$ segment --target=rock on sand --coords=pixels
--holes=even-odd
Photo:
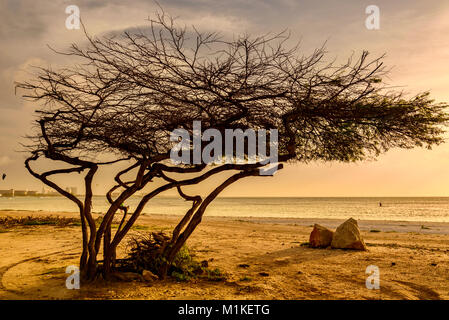
[[[310,235],[309,242],[310,247],[315,248],[325,248],[332,244],[331,243],[333,238],[333,236],[334,232],[325,227],[318,224],[315,224],[313,229]]]
[[[361,236],[359,228],[356,219],[350,218],[338,227],[335,232],[331,244],[331,248],[343,249],[367,250],[366,244],[364,242]]]

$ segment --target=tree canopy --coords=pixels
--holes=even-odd
[[[161,12],[148,28],[98,37],[86,34],[87,44],[72,45],[66,52],[57,52],[73,58],[73,65],[58,69],[40,68],[34,79],[16,85],[25,92],[23,96],[40,104],[34,132],[27,147],[30,155],[25,164],[31,174],[78,204],[82,221],[83,249],[80,264],[88,279],[101,270],[105,276],[114,268],[115,250],[151,198],[169,189],[176,188],[182,198],[192,202],[192,206],[174,229],[170,242],[160,251],[168,265],[199,223],[209,203],[225,188],[241,178],[260,175],[258,169],[266,164],[258,162],[243,164],[225,163],[211,167],[206,164],[184,165],[170,165],[171,131],[181,128],[193,134],[193,121],[201,121],[201,131],[213,128],[222,132],[226,129],[278,129],[278,162],[340,161],[347,162],[371,159],[392,148],[430,147],[443,142],[444,126],[447,122],[446,104],[434,102],[426,91],[410,98],[382,82],[387,72],[383,64],[383,57],[370,59],[367,51],[349,58],[343,65],[327,60],[325,48],[320,48],[307,56],[302,55],[300,46],[291,46],[288,32],[258,36],[243,35],[228,40],[216,33],[208,33],[177,26],[173,19]],[[111,205],[98,229],[92,217],[92,180],[98,168],[122,161],[129,166],[115,175],[115,185],[106,196]],[[155,179],[163,180],[165,184],[146,194],[132,214],[124,214],[119,228],[112,237],[111,224],[122,203]],[[85,172],[85,197],[81,200],[50,180],[51,175]],[[238,170],[205,197],[184,194],[182,187],[199,183],[221,172]],[[71,166],[38,173],[31,166],[31,162],[41,158],[60,161]],[[102,268],[98,268],[97,256],[102,242],[104,246],[104,260]],[[172,173],[198,174],[193,178],[173,178]],[[134,174],[131,180],[123,181],[122,176]],[[119,190],[121,194],[114,200],[111,193]],[[168,271],[166,265],[159,271],[162,276]]]

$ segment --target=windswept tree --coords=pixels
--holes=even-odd
[[[180,164],[170,162],[170,151],[174,145],[169,136],[175,129],[184,129],[193,137],[193,121],[201,121],[201,132],[212,128],[224,133],[226,129],[278,130],[277,155],[279,170],[284,162],[337,161],[348,162],[371,159],[392,148],[430,147],[443,142],[443,126],[447,123],[446,104],[435,103],[426,92],[409,98],[383,84],[382,79],[386,73],[381,57],[370,61],[367,51],[341,65],[326,61],[324,48],[318,49],[308,56],[302,56],[298,46],[289,46],[289,37],[285,33],[255,37],[244,35],[228,41],[216,33],[206,33],[177,26],[172,19],[160,12],[147,28],[101,37],[86,36],[86,44],[82,46],[74,44],[63,54],[73,58],[74,64],[62,69],[41,68],[33,80],[16,84],[24,91],[23,96],[41,105],[37,111],[36,125],[27,147],[30,153],[24,164],[32,175],[74,202],[79,209],[83,239],[80,267],[85,279],[94,279],[100,272],[106,279],[116,266],[116,249],[152,198],[171,189],[176,189],[180,196],[193,204],[174,228],[167,243],[160,250],[158,275],[164,277],[175,256],[201,221],[207,207],[226,187],[245,177],[262,175],[260,169],[268,165],[265,161]],[[92,183],[100,168],[121,162],[127,167],[116,173],[113,186],[106,195],[110,205],[100,225],[96,226],[92,213]],[[83,172],[85,189],[83,198],[72,195],[52,180],[54,176]],[[222,172],[229,172],[228,178],[205,195],[187,194],[185,188],[215,177]],[[136,208],[129,213],[121,207],[127,199],[152,185],[156,185],[141,198]],[[52,160],[62,167],[40,173],[32,165],[38,159]],[[113,232],[111,225],[116,215],[120,221],[119,227]],[[99,263],[99,251],[103,248],[103,262]]]

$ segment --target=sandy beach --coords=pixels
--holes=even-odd
[[[449,251],[449,223],[385,221],[358,221],[359,225],[368,248],[367,252],[329,249],[313,249],[306,246],[314,222],[333,229],[344,220],[213,217],[206,217],[187,243],[198,260],[208,260],[210,268],[219,268],[226,276],[226,281],[193,280],[186,282],[177,282],[172,279],[150,282],[123,282],[83,284],[79,290],[69,290],[65,288],[66,266],[77,264],[80,251],[81,232],[79,227],[33,226],[18,226],[0,230],[0,299],[261,299],[449,299],[448,255]],[[169,232],[180,216],[153,215],[140,217],[129,236],[161,230]],[[0,217],[37,216],[57,215],[61,217],[77,217],[76,213],[53,213],[38,211],[0,211]],[[380,290],[367,290],[365,283],[368,276],[365,272],[369,265],[378,266],[380,271]],[[119,250],[119,255],[124,256],[127,249],[125,240]]]

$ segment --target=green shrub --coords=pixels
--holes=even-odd
[[[6,229],[18,226],[35,226],[48,225],[61,227],[72,226],[76,226],[81,224],[80,219],[78,218],[73,218],[54,216],[37,216],[17,217],[13,217],[7,216],[9,217],[0,217],[0,226]]]
[[[170,243],[170,238],[161,231],[157,233],[153,232],[148,236],[142,236],[132,239],[129,245],[129,251],[128,258],[122,260],[119,268],[125,271],[132,271],[140,273],[144,270],[148,270],[158,275],[162,265],[166,263],[166,259],[163,255],[164,251]],[[225,275],[217,268],[213,269],[209,269],[206,264],[197,261],[187,246],[183,246],[176,255],[168,270],[168,275],[178,281],[187,281],[198,278],[205,279],[212,281],[221,281],[226,279]]]
[[[248,276],[245,276],[241,278],[240,277],[239,281],[252,281],[252,278]]]

